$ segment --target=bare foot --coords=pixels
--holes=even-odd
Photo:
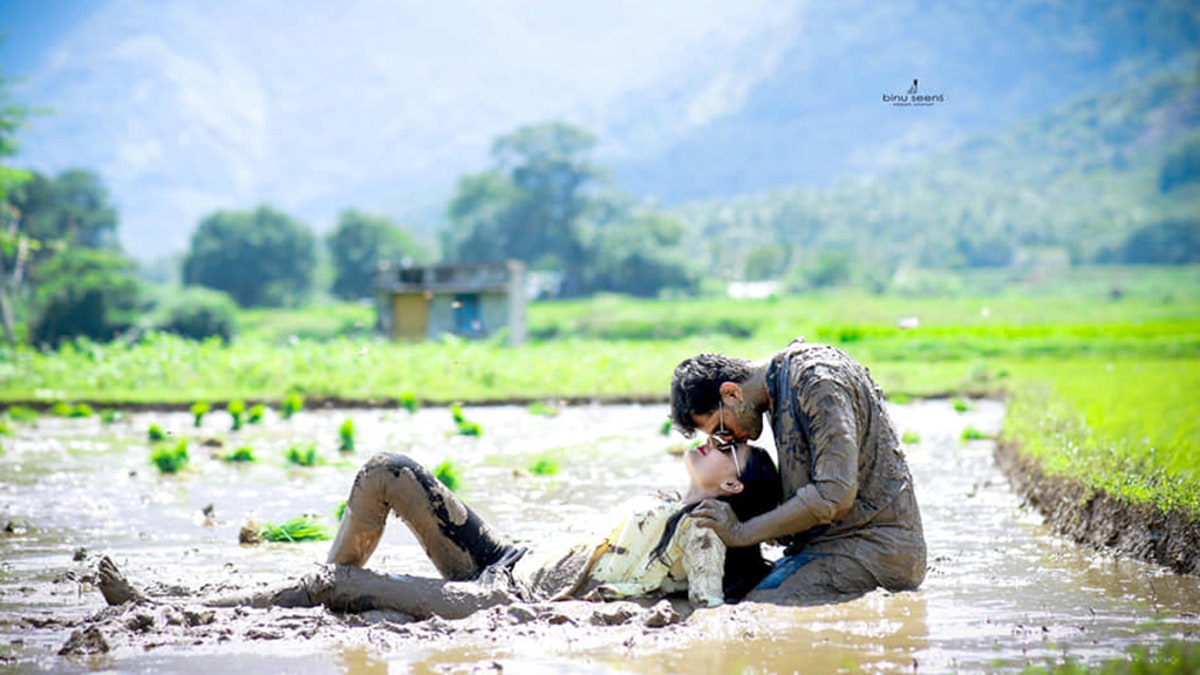
[[[111,606],[117,606],[130,601],[141,602],[149,601],[149,598],[138,589],[128,582],[124,575],[114,562],[106,555],[100,559],[98,566],[98,586],[107,603]]]

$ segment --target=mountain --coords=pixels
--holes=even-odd
[[[675,1],[648,5],[630,0],[592,5],[511,0],[502,4],[467,0],[414,7],[376,0],[344,4],[106,0],[48,45],[28,73],[8,72],[29,77],[17,91],[22,102],[55,108],[24,131],[17,163],[47,173],[76,165],[97,170],[110,188],[122,215],[121,236],[127,252],[145,259],[184,249],[198,220],[211,210],[269,203],[324,231],[346,207],[389,213],[429,240],[458,176],[486,168],[491,140],[521,124],[563,118],[594,131],[601,140],[596,155],[620,189],[669,205],[798,185],[830,186],[849,176],[878,174],[925,158],[972,134],[1000,129],[1082,95],[1113,91],[1161,70],[1194,68],[1187,55],[1200,43],[1200,14],[1193,3],[1177,0],[1157,3],[1018,0],[1009,3],[917,2],[870,3]],[[885,95],[904,95],[916,79],[918,94],[942,97],[930,106],[904,107],[883,101]]]

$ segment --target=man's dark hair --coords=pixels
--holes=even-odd
[[[743,485],[742,492],[717,498],[729,503],[739,521],[745,521],[776,508],[782,500],[782,490],[779,472],[769,453],[761,447],[750,445],[749,457],[739,476],[739,480]],[[727,549],[724,566],[723,581],[724,594],[727,601],[741,599],[761,581],[771,569],[771,564],[763,559],[760,544],[751,546]],[[662,559],[681,519],[697,507],[698,503],[683,508],[668,519],[659,541],[651,553],[651,559],[656,558]]]
[[[745,359],[717,354],[702,353],[685,360],[676,367],[672,377],[670,394],[672,424],[686,437],[691,439],[696,430],[692,415],[713,413],[718,407],[720,385],[725,382],[742,383],[751,376],[751,362]]]

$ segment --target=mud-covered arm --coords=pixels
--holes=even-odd
[[[812,528],[837,521],[852,507],[858,488],[858,420],[851,397],[844,386],[830,379],[820,379],[800,390],[799,408],[809,414],[813,463],[813,474],[810,482],[775,509],[745,522],[738,522],[731,509],[721,502],[706,501],[691,514],[701,520],[702,527],[711,527],[729,547],[743,547],[806,531]],[[796,433],[801,433],[797,422]]]

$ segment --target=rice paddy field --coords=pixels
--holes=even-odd
[[[868,366],[891,400],[959,396],[1003,396],[1011,402],[1004,431],[1053,470],[1127,498],[1200,513],[1196,472],[1200,449],[1200,266],[1168,268],[1092,268],[1045,274],[993,271],[961,276],[939,295],[911,297],[847,291],[747,300],[720,297],[650,300],[609,297],[532,304],[529,309],[529,343],[509,348],[502,338],[474,343],[453,338],[418,344],[395,344],[370,333],[374,311],[362,304],[289,311],[253,311],[241,316],[239,338],[227,346],[218,341],[198,343],[152,333],[133,344],[79,342],[52,352],[25,346],[0,348],[0,404],[66,411],[83,402],[98,411],[126,406],[153,407],[224,406],[234,400],[279,407],[288,395],[306,398],[311,404],[434,405],[572,400],[663,401],[675,363],[700,351],[713,351],[753,358],[767,356],[796,336],[837,345]]]

